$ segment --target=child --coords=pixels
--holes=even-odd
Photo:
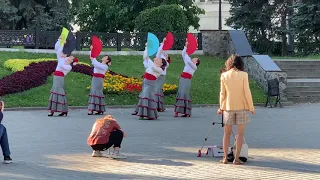
[[[103,118],[97,119],[88,138],[87,142],[89,146],[91,146],[93,150],[93,152],[92,156],[95,157],[101,157],[103,156],[101,152],[102,151],[108,150],[112,145],[114,149],[112,156],[111,154],[111,158],[116,159],[123,159],[127,158],[123,155],[119,153],[119,148],[120,150],[122,140],[125,135],[116,121],[111,115],[107,115]]]
[[[5,126],[1,124],[2,118],[3,120],[4,103],[3,101],[0,101],[0,143],[3,153],[4,159],[4,163],[7,164],[8,164],[12,162],[12,160],[10,156],[10,152],[7,133]]]

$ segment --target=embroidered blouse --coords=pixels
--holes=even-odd
[[[108,68],[108,65],[101,63],[96,60],[96,59],[95,57],[92,61],[92,63],[94,67],[94,73],[103,74],[103,75],[107,72]]]
[[[56,69],[56,71],[60,71],[63,72],[64,75],[68,75],[66,74],[68,73],[72,70],[72,66],[70,64],[66,64],[67,58],[62,57],[62,54],[63,46],[60,45],[60,39],[56,42],[55,47],[58,63]]]
[[[197,68],[197,67],[192,61],[190,57],[186,52],[186,48],[185,46],[182,52],[182,57],[184,61],[185,65],[183,72],[189,73],[189,74],[193,75]]]
[[[163,70],[159,67],[155,66],[154,62],[148,57],[147,48],[146,46],[143,57],[144,61],[143,64],[144,62],[144,66],[146,69],[146,73],[148,73],[156,77],[157,79],[163,72]]]
[[[163,49],[164,43],[161,43],[159,48],[158,49],[158,53],[157,51],[156,57],[159,58],[165,59],[167,63],[167,64],[164,70],[163,71],[162,75],[166,75],[166,71],[169,66],[169,64],[167,60],[166,59],[166,57],[164,53],[163,54]]]

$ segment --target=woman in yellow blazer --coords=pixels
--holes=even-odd
[[[252,99],[251,92],[249,87],[248,74],[244,70],[244,63],[242,59],[239,55],[233,55],[225,62],[225,72],[221,73],[220,102],[220,108],[217,113],[222,114],[223,112],[224,122],[224,131],[223,144],[224,158],[219,162],[226,164],[228,163],[227,157],[228,149],[230,142],[230,138],[232,131],[232,125],[237,125],[236,148],[235,158],[232,164],[239,165],[245,164],[239,159],[239,156],[243,142],[244,131],[247,123],[249,123],[249,111],[253,114],[255,114],[255,110]]]

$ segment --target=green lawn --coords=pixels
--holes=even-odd
[[[217,104],[219,95],[220,86],[219,81],[220,77],[219,70],[224,64],[224,60],[217,59],[207,56],[199,56],[201,60],[201,63],[193,78],[191,92],[193,104]],[[47,83],[43,86],[26,91],[22,93],[13,94],[2,97],[5,100],[8,107],[20,107],[43,106],[47,106],[47,102],[49,97],[49,93],[52,83],[52,77],[49,77]],[[85,88],[91,84],[91,77],[76,73],[70,72],[66,78],[66,89],[69,106],[86,106],[88,99],[88,90]],[[144,71],[141,56],[113,56],[113,63],[109,70],[129,76],[140,78]],[[15,53],[11,52],[0,52],[0,78],[13,72],[3,68],[3,63],[8,59],[24,59],[47,58],[55,58],[55,54],[39,54],[23,53],[19,52]],[[171,84],[179,84],[179,76],[183,69],[184,65],[180,55],[173,55],[172,58],[173,61],[167,71],[166,79],[166,83]],[[137,95],[122,95],[106,94],[106,104],[111,105],[131,105],[137,102]],[[255,81],[250,81],[250,84],[253,97],[255,103],[261,103],[265,101],[264,93]],[[165,98],[166,104],[174,104],[175,99],[175,95],[170,95]],[[79,56],[80,61],[89,63],[88,56]]]
[[[302,57],[296,56],[291,57],[289,56],[273,56],[270,58],[275,59],[292,59],[307,60],[320,60],[320,55],[311,55],[309,56],[300,56]]]

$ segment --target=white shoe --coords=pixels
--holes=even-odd
[[[110,156],[114,159],[126,159],[127,157],[119,153],[115,154],[113,154]]]
[[[99,151],[93,151],[92,156],[93,157],[102,157],[104,155]]]

